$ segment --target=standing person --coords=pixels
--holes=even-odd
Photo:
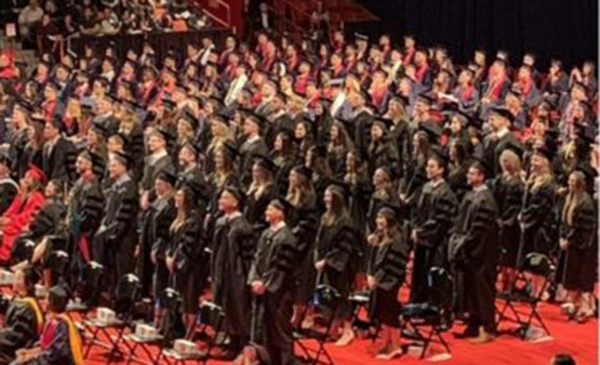
[[[468,313],[467,326],[464,333],[464,337],[473,337],[470,341],[475,344],[486,343],[493,340],[495,329],[495,284],[497,260],[499,253],[498,238],[498,227],[497,223],[499,218],[498,209],[492,193],[485,184],[487,169],[479,162],[474,162],[471,166],[467,176],[468,182],[472,189],[465,197],[461,206],[455,229],[456,242],[461,244],[451,248],[457,270],[462,274],[465,290],[463,299]]]
[[[382,324],[383,340],[382,346],[375,350],[378,359],[390,360],[402,354],[402,350],[400,346],[400,304],[398,300],[398,293],[403,282],[410,249],[409,242],[405,242],[404,235],[398,222],[398,214],[392,207],[384,206],[379,210],[376,220],[377,229],[368,237],[369,251],[367,274],[367,283],[371,293],[370,304],[370,319]]]
[[[293,208],[288,202],[280,198],[271,201],[266,209],[265,218],[269,225],[263,232],[259,239],[257,249],[249,275],[248,282],[251,286],[254,297],[253,320],[253,340],[265,348],[270,360],[269,364],[276,365],[292,365],[296,363],[294,353],[292,320],[295,283],[292,279],[297,250],[297,240],[285,221],[287,213]]]
[[[457,209],[457,200],[449,185],[444,179],[447,163],[445,156],[441,152],[431,154],[427,162],[426,170],[429,181],[425,184],[413,215],[411,238],[415,246],[414,265],[410,299],[415,304],[427,301],[427,281],[429,270],[434,266],[445,267],[447,262],[446,258],[448,234]]]
[[[517,258],[518,254],[521,231],[517,217],[521,208],[522,204],[524,188],[524,183],[521,174],[521,162],[517,153],[507,148],[500,156],[501,175],[496,178],[493,183],[493,193],[498,205],[500,217],[499,224],[500,232],[500,242],[502,250],[500,264],[502,268],[501,277],[501,286],[500,290],[509,290],[512,286],[516,277]]]
[[[19,188],[18,184],[11,178],[11,163],[8,157],[4,155],[0,155],[0,215],[4,214],[5,211],[9,208],[12,203],[18,192]]]
[[[247,283],[247,279],[254,252],[254,243],[252,227],[241,213],[243,195],[238,188],[225,186],[220,194],[218,205],[222,215],[217,221],[214,229],[211,267],[213,296],[216,304],[222,307],[225,313],[226,327],[230,337],[230,344],[227,352],[223,354],[214,353],[218,357],[234,360],[248,342],[250,337],[250,292]]]
[[[597,215],[594,201],[586,191],[585,176],[581,171],[575,171],[569,176],[568,185],[569,192],[561,216],[560,248],[563,252],[563,273],[562,282],[569,295],[569,300],[576,306],[572,317],[578,322],[583,322],[594,315],[594,309],[591,298],[595,283],[596,251],[594,245],[597,223]]]
[[[342,298],[348,298],[353,280],[354,258],[356,250],[355,228],[352,223],[346,204],[346,193],[343,186],[331,184],[325,191],[324,200],[326,210],[321,219],[316,239],[316,248],[314,254],[314,263],[317,274],[317,285],[322,284],[330,285],[340,293]],[[338,312],[338,316],[335,320],[334,330],[341,331],[341,335],[336,342],[336,346],[347,346],[354,340],[355,336],[351,324],[348,304],[346,300]]]
[[[105,191],[105,207],[100,227],[96,233],[92,246],[93,250],[92,255],[94,260],[105,266],[106,274],[105,288],[116,288],[116,284],[122,276],[134,270],[134,252],[137,241],[137,214],[139,203],[137,186],[129,174],[129,156],[123,153],[113,153],[109,161],[109,176],[113,181],[112,185]]]
[[[198,310],[198,301],[200,294],[206,283],[208,270],[206,270],[208,263],[204,254],[206,241],[202,231],[202,218],[199,214],[196,195],[190,187],[184,186],[177,191],[175,199],[176,216],[169,229],[170,239],[170,247],[166,254],[166,265],[170,273],[174,286],[182,296],[182,307],[183,321],[187,330],[195,323]]]

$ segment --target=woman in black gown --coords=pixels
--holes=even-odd
[[[597,254],[594,244],[596,234],[597,220],[596,205],[591,197],[586,191],[585,175],[578,170],[570,174],[568,182],[569,192],[561,216],[560,246],[563,253],[563,269],[562,282],[569,295],[569,300],[576,306],[572,317],[579,322],[583,322],[594,315],[593,305],[589,300],[594,289],[595,280],[596,258]]]

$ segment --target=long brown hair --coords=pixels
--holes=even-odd
[[[584,197],[586,184],[585,183],[585,176],[582,172],[576,171],[571,174],[576,180],[576,182],[574,190],[569,192],[567,196],[566,201],[562,213],[562,217],[561,221],[570,225],[573,223],[573,217],[575,210],[581,203]]]
[[[332,196],[332,202],[330,206],[322,216],[321,223],[326,226],[331,226],[339,220],[348,216],[348,213],[345,199],[343,195],[338,192],[330,186],[325,190],[330,192]]]

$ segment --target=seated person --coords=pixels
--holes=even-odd
[[[0,331],[0,364],[7,364],[15,360],[17,350],[32,347],[38,340],[44,324],[44,317],[40,307],[34,296],[35,287],[38,277],[34,270],[27,268],[28,269],[15,271],[13,290],[16,294],[9,302],[5,315],[5,319],[3,327]]]
[[[74,323],[65,312],[68,303],[69,297],[66,290],[63,286],[58,285],[51,288],[48,298],[48,312],[47,321],[42,332],[40,346],[32,349],[25,349],[17,351],[17,360],[12,364],[43,365],[57,364],[64,365],[83,365],[84,363],[81,347],[81,339],[77,329]]]

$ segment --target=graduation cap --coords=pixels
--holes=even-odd
[[[342,78],[338,78],[330,80],[330,86],[337,87],[342,87],[344,82],[344,79]]]
[[[92,122],[92,129],[105,138],[106,138],[109,136],[110,132],[105,126],[98,122],[94,122],[93,124]]]
[[[256,124],[260,129],[263,129],[264,127],[265,122],[264,117],[258,114],[254,113],[250,114],[251,115],[246,116],[245,122],[248,121],[249,121]]]
[[[167,183],[172,186],[175,187],[178,180],[178,176],[174,174],[167,170],[162,170],[157,176],[156,178]]]
[[[284,216],[288,216],[289,213],[294,209],[292,205],[285,199],[281,197],[279,197],[270,201],[269,205],[274,208],[282,212],[283,212]]]
[[[59,284],[52,287],[49,292],[48,299],[48,306],[50,310],[55,313],[62,313],[66,310],[69,299],[68,293],[66,289],[63,285]]]
[[[524,149],[522,145],[518,142],[517,141],[509,140],[505,147],[505,150],[509,150],[515,153],[520,159],[523,154],[524,150]]]
[[[473,161],[470,165],[470,168],[474,168],[481,172],[484,176],[488,177],[489,175],[490,170],[486,164],[486,163],[482,158],[477,156],[472,156]]]
[[[231,185],[227,185],[225,186],[224,186],[221,192],[221,194],[225,192],[226,192],[233,196],[238,202],[241,205],[245,197],[244,193],[238,187]]]
[[[596,134],[592,128],[586,125],[576,122],[574,124],[576,134],[581,141],[591,144],[595,143],[595,138]]]
[[[162,99],[164,108],[170,111],[174,110],[176,106],[176,103],[169,98]]]
[[[417,97],[417,101],[419,101],[427,105],[431,106],[435,101],[435,100],[432,96],[427,93],[419,93]]]
[[[178,75],[177,70],[168,67],[164,69],[164,74],[169,75],[176,79],[177,79]]]
[[[345,202],[350,193],[350,188],[347,183],[344,182],[340,180],[333,180],[332,183],[326,188],[332,193],[339,196]]]
[[[186,121],[190,125],[193,130],[195,130],[197,129],[199,124],[198,120],[190,111],[186,110],[183,114],[181,118],[182,120]]]
[[[389,131],[389,130],[393,125],[393,121],[391,118],[380,116],[378,116],[374,121],[373,126],[377,125],[378,126],[385,132]]]
[[[16,105],[20,110],[28,114],[30,114],[34,112],[34,109],[32,105],[28,102],[24,100],[23,100],[16,104]]]
[[[116,161],[120,163],[125,167],[129,169],[131,163],[131,159],[129,155],[127,153],[123,152],[115,152],[111,157]]]
[[[434,122],[428,121],[424,121],[426,122],[422,122],[419,126],[419,131],[425,132],[428,138],[431,143],[437,144],[442,134],[442,130],[438,124]]]
[[[104,100],[112,104],[117,103],[119,102],[119,98],[114,94],[112,93],[108,93],[104,95]]]
[[[29,169],[27,170],[26,175],[32,179],[44,185],[46,181],[46,176],[44,172],[37,166],[32,163],[29,164]]]
[[[46,87],[51,89],[52,90],[56,91],[60,90],[60,86],[53,80],[50,81],[46,83]]]
[[[254,163],[258,166],[270,172],[271,173],[276,173],[278,168],[277,167],[277,166],[272,160],[265,156],[256,156],[257,158]]]
[[[228,141],[223,144],[223,147],[224,145],[223,151],[227,153],[230,157],[232,160],[241,155],[239,150],[237,146],[232,142]]]
[[[12,166],[12,162],[9,155],[5,153],[0,153],[0,165],[4,165],[4,166],[8,167]]]
[[[555,151],[551,147],[546,144],[542,145],[544,146],[536,147],[534,150],[534,154],[536,154],[545,157],[549,162],[553,161],[555,155]]]
[[[61,118],[57,116],[56,116],[51,119],[49,124],[53,126],[55,128],[60,132],[63,132],[65,129],[65,124]]]
[[[303,176],[308,180],[306,181],[311,181],[312,179],[312,170],[309,168],[303,165],[300,165],[295,167],[291,170],[298,174]]]
[[[445,152],[441,147],[437,146],[433,146],[430,151],[431,151],[431,155],[428,157],[435,159],[439,164],[442,167],[446,170],[449,163],[449,158]]]
[[[491,109],[491,112],[494,114],[504,118],[508,120],[511,124],[513,123],[515,118],[511,111],[507,108],[502,106],[496,106]]]
[[[156,67],[149,65],[143,67],[143,72],[148,72],[152,74],[156,78],[159,73],[159,72],[156,68]]]
[[[355,34],[354,32],[354,36],[357,41],[368,41],[369,39],[370,38],[366,35],[361,33],[356,32]]]
[[[393,204],[389,202],[383,202],[378,211],[377,214],[383,216],[388,220],[388,224],[390,221],[394,222],[398,222],[399,218],[401,214],[400,210],[400,206]]]
[[[312,152],[316,157],[326,158],[327,156],[327,148],[325,145],[321,144],[316,144],[318,145],[311,146],[310,149]]]
[[[124,108],[128,111],[132,113],[134,113],[139,109],[141,108],[138,104],[132,101],[128,100],[123,100],[122,104]]]

